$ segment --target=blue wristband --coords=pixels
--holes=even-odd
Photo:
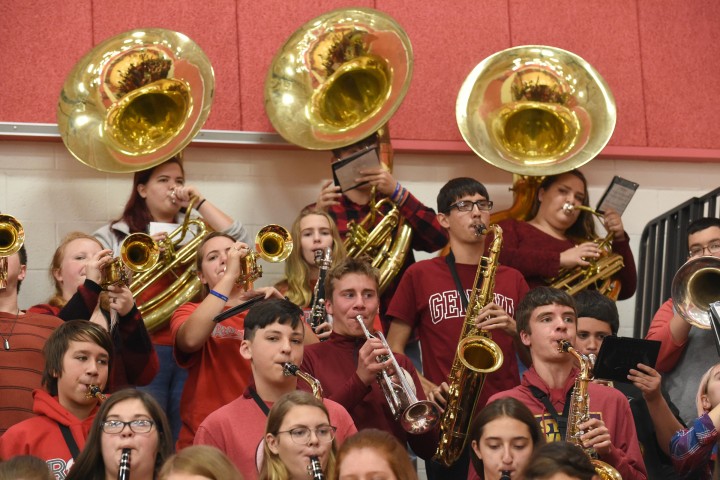
[[[401,188],[400,182],[397,182],[393,193],[390,198],[391,198],[392,201],[396,201],[395,200]]]
[[[214,290],[210,290],[209,293],[214,296],[226,302],[228,301],[228,297]]]

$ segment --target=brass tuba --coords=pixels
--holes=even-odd
[[[673,279],[671,287],[671,294],[674,307],[680,316],[692,325],[702,329],[711,329],[711,323],[710,316],[708,312],[711,304],[720,300],[720,258],[712,256],[692,257],[678,270]]]
[[[0,291],[7,288],[8,257],[19,251],[24,242],[24,229],[21,223],[13,216],[6,214],[0,214]]]
[[[604,238],[592,239],[597,245],[601,252],[599,258],[589,260],[589,266],[563,270],[555,277],[548,281],[551,287],[566,291],[569,295],[573,295],[593,285],[597,291],[615,301],[619,292],[619,282],[611,278],[624,267],[624,261],[622,256],[612,251],[612,243],[613,233],[609,231]],[[596,216],[600,217],[599,213],[587,206],[576,206],[567,202],[562,208],[567,212],[577,209],[587,211]]]
[[[337,149],[357,143],[378,132],[381,148],[391,160],[392,152],[386,124],[399,107],[408,90],[412,73],[412,48],[407,34],[395,20],[386,14],[369,8],[350,8],[331,11],[306,23],[293,34],[274,57],[265,82],[265,110],[274,127],[287,141],[308,149]],[[390,200],[375,202],[374,190],[370,203],[371,213],[364,219],[349,226],[346,244],[350,256],[367,255],[373,258],[372,265],[380,270],[379,291],[383,291],[398,272],[410,247],[411,229],[404,222],[396,206]],[[392,160],[385,167],[392,172]],[[380,212],[381,207],[386,208],[387,213]]]
[[[493,300],[496,271],[499,263],[499,255],[502,245],[502,229],[496,225],[490,225],[489,230],[494,230],[494,237],[490,247],[488,256],[481,259],[477,269],[456,353],[448,379],[449,389],[447,404],[440,423],[440,438],[438,447],[433,459],[447,466],[454,464],[464,450],[470,425],[479,396],[483,386],[486,374],[494,372],[502,366],[504,355],[498,344],[492,340],[489,333],[478,329],[475,323],[481,309]],[[488,231],[484,225],[479,225],[477,235],[485,235]],[[479,289],[477,285],[482,275],[483,282]],[[487,264],[482,267],[483,259]]]
[[[182,33],[161,29],[144,29],[125,32],[100,43],[82,58],[74,67],[65,82],[60,95],[57,111],[58,128],[68,150],[79,161],[95,169],[106,172],[133,172],[150,168],[167,160],[182,151],[197,134],[209,115],[214,89],[214,73],[207,57],[197,44]]]
[[[615,468],[597,458],[597,453],[592,449],[583,448],[581,437],[585,432],[579,428],[579,424],[590,420],[588,384],[592,379],[592,364],[590,359],[576,350],[567,340],[561,340],[559,350],[573,355],[579,363],[580,371],[576,378],[569,408],[565,441],[580,446],[590,458],[596,472],[602,480],[622,480],[621,476]]]

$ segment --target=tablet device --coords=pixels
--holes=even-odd
[[[619,215],[622,215],[639,186],[639,184],[615,175],[613,180],[597,204],[596,211],[601,214],[604,214],[606,209],[611,208],[618,212]]]
[[[335,185],[341,187],[341,191],[344,192],[357,188],[368,182],[357,183],[355,180],[360,176],[360,171],[380,167],[381,163],[379,158],[377,146],[372,145],[348,156],[332,164],[333,176]]]
[[[660,341],[623,337],[609,336],[604,339],[595,362],[594,373],[595,378],[622,382],[631,383],[627,378],[630,369],[636,369],[639,362],[654,368],[656,363],[661,343]]]

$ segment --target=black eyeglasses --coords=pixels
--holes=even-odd
[[[493,206],[493,202],[488,200],[480,200],[474,201],[466,200],[462,200],[452,204],[448,207],[448,211],[453,208],[455,208],[460,212],[468,212],[472,211],[474,206],[477,206],[479,211],[491,211]]]
[[[698,246],[692,247],[689,251],[689,256],[694,257],[703,255],[706,249],[709,255],[713,255],[720,252],[720,242],[712,242],[706,246]]]
[[[102,431],[108,434],[119,434],[128,426],[133,433],[148,433],[153,429],[154,421],[142,419],[140,420],[134,420],[129,422],[125,422],[117,420],[110,420],[102,423]]]
[[[334,439],[337,428],[333,426],[320,426],[313,430],[307,427],[299,427],[291,429],[287,431],[279,431],[278,434],[283,433],[288,433],[293,442],[300,445],[307,445],[311,439],[311,431],[314,431],[316,436],[321,443],[329,443]]]

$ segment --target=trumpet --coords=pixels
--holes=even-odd
[[[261,229],[255,237],[255,251],[250,251],[241,261],[241,272],[236,284],[242,286],[246,291],[251,288],[254,281],[262,276],[262,266],[258,264],[258,258],[273,263],[283,262],[291,254],[293,247],[293,240],[288,230],[280,225],[270,224]]]
[[[121,455],[121,458],[119,463],[118,474],[117,480],[130,480],[130,470],[131,466],[130,461],[131,449],[127,448],[123,448]]]
[[[101,388],[97,385],[91,383],[88,387],[88,391],[86,394],[86,398],[95,398],[101,403],[105,401],[107,397],[103,394]]]
[[[403,429],[412,434],[421,434],[432,430],[437,424],[440,418],[440,410],[436,404],[427,400],[418,400],[414,386],[409,379],[411,378],[409,373],[399,365],[382,332],[375,332],[375,335],[371,334],[365,325],[362,315],[357,315],[356,318],[368,340],[378,338],[382,343],[384,348],[388,350],[388,354],[377,356],[377,362],[382,363],[390,360],[398,382],[392,380],[392,375],[385,369],[377,375],[377,380],[385,396],[395,420],[399,420]]]
[[[130,281],[126,268],[136,273],[140,273],[148,271],[153,268],[158,261],[160,249],[156,242],[148,235],[144,233],[134,233],[125,238],[120,247],[120,256],[113,259],[103,270],[100,283],[103,290],[107,290],[110,285],[123,284],[128,285]]]
[[[7,284],[8,262],[7,258],[20,250],[24,242],[24,230],[22,224],[13,216],[5,214],[0,214],[0,291],[7,288]]]

